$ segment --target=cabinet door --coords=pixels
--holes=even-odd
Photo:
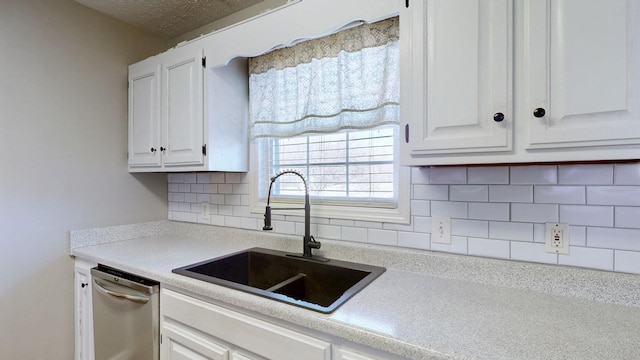
[[[407,142],[403,141],[402,161],[408,164],[419,165],[428,161],[414,159],[432,155],[477,152],[508,151],[512,146],[512,19],[512,0],[427,0],[410,2],[409,9],[404,6],[401,15],[402,82],[408,84],[402,87],[402,122],[409,125]]]
[[[161,358],[164,360],[229,360],[229,349],[212,341],[208,338],[184,325],[179,323],[170,323],[165,321],[162,325],[162,331],[163,337],[161,347]]]
[[[639,0],[556,0],[552,1],[526,0],[525,5],[525,71],[525,102],[528,106],[522,120],[529,123],[529,148],[575,147],[640,143],[640,49]],[[534,114],[535,109],[544,109],[544,116],[540,110]]]
[[[202,48],[188,45],[174,49],[163,54],[162,63],[162,116],[163,144],[164,148],[163,155],[163,166],[190,165],[203,164],[204,129],[203,114],[203,71]]]
[[[166,289],[161,289],[161,305],[163,336],[165,336],[165,329],[175,323],[185,324],[190,328],[205,336],[209,339],[214,339],[218,343],[227,345],[234,350],[232,359],[239,359],[248,358],[258,360],[274,359],[283,360],[297,360],[303,358],[307,360],[329,360],[331,356],[331,344],[319,339],[236,312],[211,303]],[[161,360],[168,360],[164,355]]]
[[[92,292],[92,287],[90,270],[95,264],[85,262],[77,260],[75,264],[74,276],[75,310],[75,360],[94,360],[93,343],[93,334]]]
[[[128,124],[128,162],[130,166],[139,167],[160,167],[161,162],[160,113],[160,65],[156,57],[129,66],[129,73]]]

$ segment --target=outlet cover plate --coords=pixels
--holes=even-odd
[[[546,252],[550,253],[565,254],[569,254],[569,225],[561,223],[545,223],[545,244]]]
[[[451,244],[451,218],[442,216],[432,216],[432,228],[431,241],[435,243],[447,244]]]

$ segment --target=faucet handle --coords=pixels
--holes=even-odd
[[[315,249],[320,249],[321,247],[321,242],[316,241],[314,237],[312,236],[310,236],[310,241],[307,242],[307,244],[310,248]]]
[[[266,206],[265,210],[264,219],[264,223],[263,230],[268,231],[273,230],[273,228],[271,224],[271,208],[270,206]]]

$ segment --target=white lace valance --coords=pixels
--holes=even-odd
[[[361,129],[399,122],[399,21],[397,17],[372,24],[366,24],[322,38],[303,42],[292,47],[278,50],[249,60],[250,74],[250,111],[251,137],[290,137],[302,134],[334,132],[343,129]]]

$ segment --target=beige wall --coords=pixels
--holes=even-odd
[[[69,0],[0,0],[0,325],[0,359],[73,359],[73,260],[68,255],[68,230],[167,218],[167,193],[166,176],[159,174],[131,175],[126,171],[127,101],[127,65],[165,49],[166,42],[145,35]]]

